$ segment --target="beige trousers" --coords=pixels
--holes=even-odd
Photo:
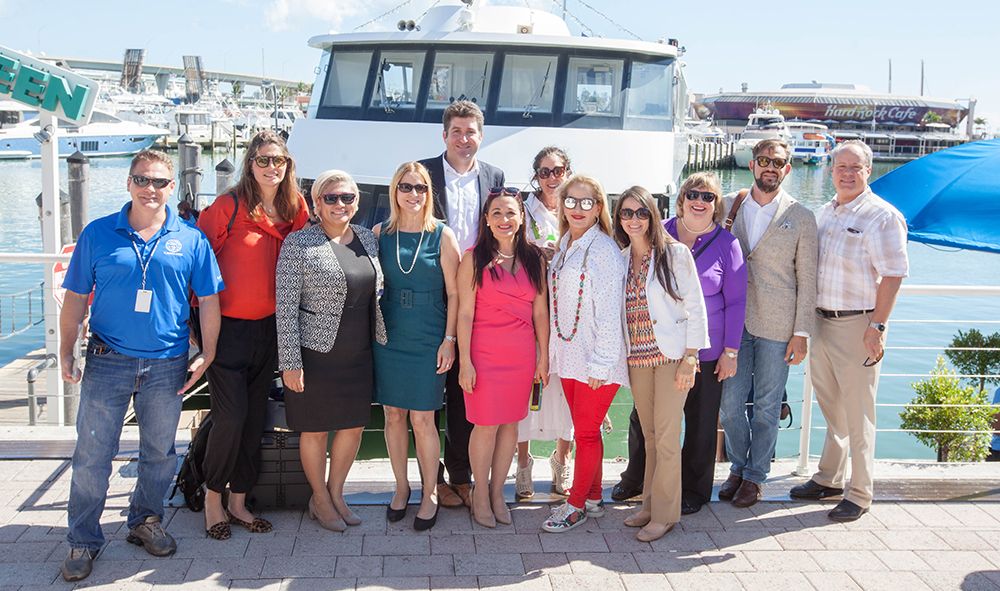
[[[818,317],[809,360],[812,382],[818,402],[827,423],[825,442],[818,469],[812,479],[820,485],[845,489],[844,498],[864,508],[870,507],[873,496],[873,468],[876,432],[876,412],[875,405],[881,362],[871,367],[864,367],[866,353],[863,343],[863,336],[870,322],[868,313],[847,318],[831,319]],[[851,460],[851,480],[845,488],[846,469],[849,453]]]
[[[681,430],[683,411],[688,391],[675,388],[675,375],[679,362],[674,361],[651,368],[629,368],[629,374],[634,401],[641,425],[645,441],[646,460],[643,486],[642,511],[650,511],[652,523],[671,524],[679,522],[681,503]]]

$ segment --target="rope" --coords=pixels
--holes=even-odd
[[[594,7],[584,0],[576,0],[582,5],[596,13],[615,26],[624,32],[641,41],[642,38],[622,25],[615,21],[605,14]]]
[[[570,11],[566,8],[566,15],[573,19],[578,25],[588,33],[588,36],[594,37],[596,35],[593,29],[586,25],[583,21]],[[561,11],[563,7],[561,0],[552,0],[552,3],[557,6]]]
[[[405,0],[402,3],[374,18],[354,28],[352,32],[357,31],[372,24],[393,13],[398,11],[409,4],[413,2],[413,0]]]

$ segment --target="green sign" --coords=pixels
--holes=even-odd
[[[99,92],[99,83],[67,70],[16,52],[0,45],[0,99],[10,99],[52,114],[61,119],[74,124],[84,124],[88,122]]]

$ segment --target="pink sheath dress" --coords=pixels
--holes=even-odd
[[[536,351],[532,312],[533,302],[537,292],[526,272],[519,268],[514,276],[497,266],[497,279],[493,277],[489,269],[484,270],[482,284],[476,292],[476,301],[470,348],[471,358],[476,371],[476,386],[472,392],[465,391],[465,399],[467,420],[475,425],[498,425],[518,422],[527,416],[536,363]]]

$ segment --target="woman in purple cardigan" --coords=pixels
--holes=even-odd
[[[682,185],[676,204],[676,216],[664,223],[668,233],[692,249],[706,304],[710,343],[709,347],[699,351],[700,367],[684,408],[685,432],[682,453],[682,514],[696,513],[711,498],[717,442],[718,418],[723,381],[736,374],[738,351],[744,324],[747,281],[747,272],[739,242],[731,233],[722,227],[721,188],[718,177],[712,173],[697,173],[688,177]]]

